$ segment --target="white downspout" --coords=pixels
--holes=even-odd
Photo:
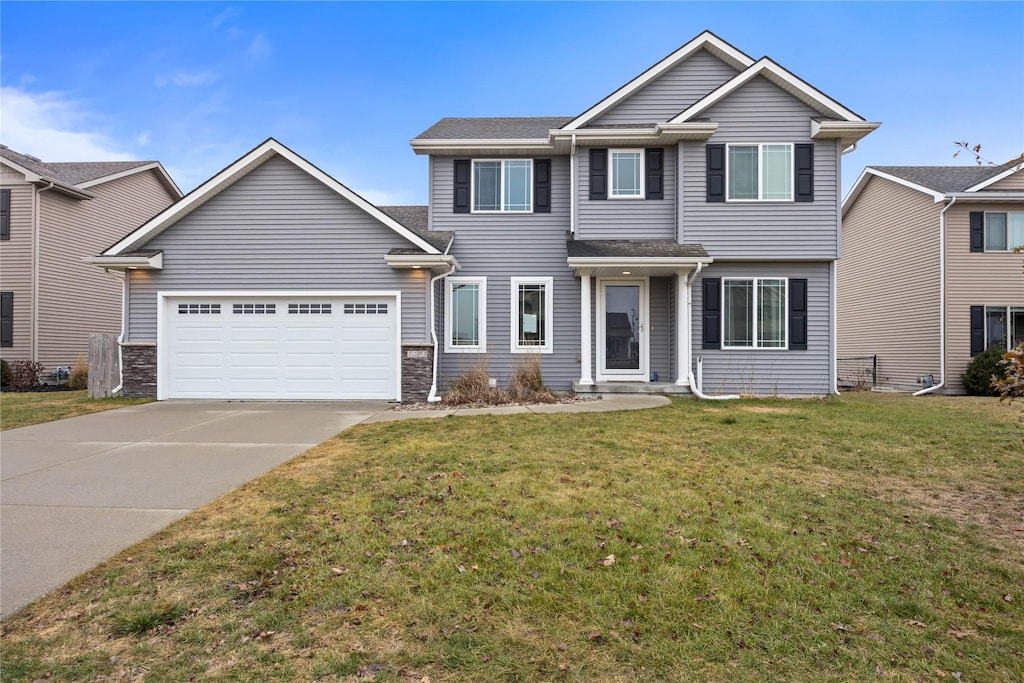
[[[737,395],[708,395],[703,393],[696,380],[692,368],[692,342],[687,345],[688,349],[687,358],[687,373],[691,391],[698,399],[707,400],[735,400],[741,397]],[[703,263],[698,262],[697,267],[686,281],[686,294],[687,316],[691,322],[690,330],[688,332],[692,335],[692,285],[703,269]]]
[[[435,296],[435,284],[440,280],[450,275],[455,272],[457,266],[451,265],[449,270],[431,279],[429,284],[430,294],[430,310],[429,321],[431,338],[434,346],[432,376],[432,382],[427,399],[427,403],[436,403],[442,399],[437,396],[437,386],[439,343],[436,333]]]
[[[122,285],[122,320],[121,331],[117,339],[118,354],[119,384],[111,390],[111,396],[117,396],[123,389],[123,365],[122,344],[126,334],[128,307],[128,275],[126,271],[118,271],[107,268],[104,271],[121,279]]]
[[[38,363],[39,313],[39,278],[40,264],[41,204],[40,194],[53,188],[55,182],[49,182],[48,186],[44,188],[37,187],[34,196],[35,203],[33,219],[32,252],[32,309],[30,347],[30,360]]]
[[[571,137],[570,164],[570,227],[570,234],[575,237],[576,231],[577,218],[576,214],[577,210],[576,163],[576,134],[574,133]]]
[[[946,340],[945,307],[946,309],[945,292],[945,214],[956,202],[957,198],[955,195],[950,202],[943,209],[940,213],[940,240],[939,244],[940,256],[940,294],[939,298],[940,306],[940,380],[938,384],[923,389],[913,393],[913,396],[920,396],[935,392],[943,387],[945,382]]]

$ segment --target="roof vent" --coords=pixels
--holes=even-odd
[[[24,156],[29,159],[36,162],[41,163],[43,163],[42,160],[34,156],[25,154]]]

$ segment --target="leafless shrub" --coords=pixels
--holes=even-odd
[[[506,402],[503,393],[499,389],[490,386],[490,378],[488,374],[486,359],[482,359],[473,366],[467,369],[463,369],[459,376],[452,381],[447,392],[442,401],[446,405],[487,404],[498,404]]]
[[[554,403],[558,400],[545,386],[542,375],[542,367],[540,357],[534,353],[525,357],[522,362],[518,363],[514,369],[508,383],[507,391],[510,399],[515,402]]]
[[[88,388],[88,364],[84,357],[79,356],[75,364],[70,373],[68,383],[70,388],[79,390]]]
[[[9,385],[12,390],[20,390],[30,388],[40,384],[40,378],[43,372],[44,367],[41,363],[23,360],[10,362],[10,383]]]

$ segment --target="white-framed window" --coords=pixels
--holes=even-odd
[[[553,353],[553,277],[512,277],[511,282],[511,349],[512,353]]]
[[[450,277],[445,279],[446,294],[445,301],[445,351],[455,353],[482,353],[486,351],[486,277]]]
[[[532,212],[533,166],[533,159],[514,159],[510,160],[472,160],[472,213],[517,212]]]
[[[1012,251],[1018,247],[1024,247],[1024,212],[985,212],[985,251]]]
[[[786,349],[788,336],[787,297],[788,280],[784,278],[723,278],[722,316],[723,320],[723,349]]]
[[[1024,307],[1014,306],[985,306],[985,348],[996,345],[1008,350],[1024,342]]]
[[[644,197],[644,149],[611,149],[609,153],[609,165],[611,172],[610,198],[635,198],[639,199]]]
[[[794,168],[793,145],[786,143],[781,144],[755,144],[751,145],[731,144],[727,146],[726,170],[727,182],[727,201],[793,201]]]

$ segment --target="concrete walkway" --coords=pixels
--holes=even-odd
[[[358,423],[475,414],[594,412],[655,407],[669,403],[666,397],[645,395],[613,395],[599,401],[571,404],[445,410],[397,411],[385,402],[280,402],[164,401],[88,415],[1,432],[0,442],[0,617],[5,617],[132,544],[142,540],[199,507]]]

